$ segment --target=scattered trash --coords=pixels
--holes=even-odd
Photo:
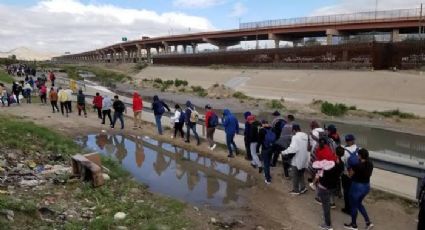
[[[33,187],[38,185],[41,184],[41,181],[37,180],[22,180],[19,184],[24,187]]]
[[[118,220],[117,221],[125,219],[126,215],[124,212],[119,212],[114,215],[114,220]]]
[[[110,180],[110,176],[108,174],[104,173],[102,175],[105,181]]]

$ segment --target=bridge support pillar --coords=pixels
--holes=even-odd
[[[276,39],[274,40],[275,46],[275,48],[279,48],[280,43],[280,39]]]
[[[327,29],[326,31],[327,41],[327,45],[333,45],[333,36],[337,36],[340,35],[339,31],[335,29]]]
[[[141,62],[141,54],[142,48],[141,50],[141,45],[137,44],[136,45],[137,50],[136,53],[136,60],[137,58],[136,62]]]
[[[151,63],[152,59],[151,58],[151,48],[147,48],[146,50],[147,56],[147,62],[150,63]]]
[[[399,29],[393,29],[393,31],[391,33],[391,42],[400,42],[401,40],[400,36]]]
[[[187,45],[183,45],[183,53],[185,53],[186,55],[187,51]]]
[[[196,44],[192,44],[192,53],[196,53],[196,50],[198,45]]]

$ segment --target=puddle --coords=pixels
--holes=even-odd
[[[198,205],[202,205],[207,204],[216,207],[227,205],[241,205],[244,200],[241,195],[242,191],[252,185],[254,180],[247,172],[231,167],[227,164],[209,158],[180,148],[145,137],[140,137],[121,135],[116,135],[98,134],[78,138],[77,142],[86,148],[117,160],[122,166],[132,174],[135,179],[149,186],[150,191],[162,194]]]

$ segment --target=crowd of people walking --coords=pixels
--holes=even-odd
[[[271,171],[276,169],[280,157],[282,163],[283,177],[292,181],[291,195],[296,196],[304,194],[309,190],[314,191],[316,202],[322,205],[324,222],[319,228],[327,230],[333,229],[331,219],[331,209],[336,207],[335,198],[343,198],[344,202],[341,211],[351,216],[350,221],[343,226],[347,229],[358,230],[357,216],[359,211],[364,219],[366,229],[371,229],[373,225],[365,207],[363,201],[370,191],[370,180],[374,166],[370,159],[368,150],[357,145],[356,138],[353,134],[344,135],[343,142],[335,125],[330,125],[323,127],[316,121],[310,122],[310,127],[306,128],[297,123],[295,116],[290,114],[284,116],[278,111],[272,112],[272,120],[259,119],[252,113],[247,110],[244,114],[244,127],[243,131],[245,159],[260,173],[264,174],[264,180],[267,185],[272,183],[273,179]],[[31,73],[22,81],[13,83],[10,92],[4,84],[0,84],[0,90],[3,107],[22,103],[21,99],[25,98],[26,103],[32,103],[31,96],[38,95],[42,104],[47,104],[47,98],[50,102],[52,113],[59,113],[66,117],[73,112],[72,102],[74,93],[69,87],[63,88],[54,86],[55,77],[53,72],[48,72],[48,78],[39,77],[35,82]],[[206,129],[206,138],[209,150],[214,151],[217,146],[214,137],[217,127],[222,126],[225,134],[225,141],[229,159],[242,154],[242,150],[236,145],[235,136],[240,133],[239,120],[229,109],[224,109],[221,117],[209,103],[205,108],[204,124]],[[181,137],[188,144],[191,140],[191,132],[198,146],[202,143],[196,129],[201,116],[189,99],[185,104],[185,108],[178,104],[174,104],[174,111],[170,118],[173,129],[171,138]],[[108,120],[111,128],[115,128],[116,122],[120,121],[121,129],[125,129],[124,114],[128,112],[126,105],[117,95],[112,99],[107,95],[96,94],[90,104],[104,126]],[[156,95],[153,97],[152,108],[158,134],[163,135],[162,119],[166,112],[171,112],[170,107]],[[134,129],[142,128],[142,112],[144,107],[142,97],[135,91],[132,100],[132,108],[134,119]],[[87,98],[83,91],[79,90],[76,97],[76,106],[79,116],[87,117]],[[46,86],[50,80],[50,89]],[[14,75],[15,70],[9,72]]]

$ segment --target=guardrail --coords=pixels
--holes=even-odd
[[[239,23],[239,29],[250,29],[270,27],[287,26],[303,26],[307,25],[328,24],[338,24],[358,22],[390,21],[394,21],[404,19],[419,19],[421,16],[421,8],[416,8],[412,9],[402,9],[398,10],[378,11],[361,12],[349,14],[341,14],[322,16],[302,17],[298,18],[282,19],[253,22]]]

